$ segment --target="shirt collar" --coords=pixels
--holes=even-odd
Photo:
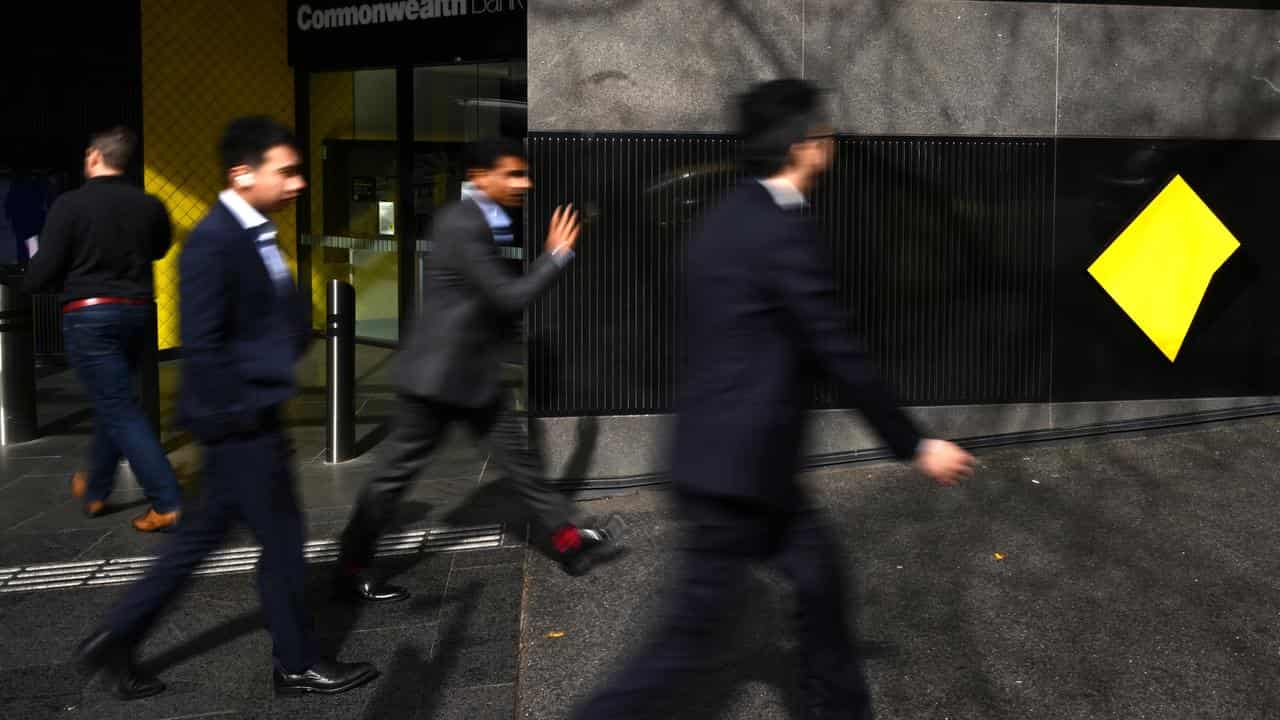
[[[804,196],[792,182],[784,178],[771,178],[757,180],[769,193],[776,204],[783,210],[793,210],[806,206],[807,202]]]
[[[463,186],[462,195],[471,199],[481,210],[491,229],[510,228],[511,221],[505,210],[482,191],[468,184]]]
[[[219,199],[232,214],[240,225],[245,229],[257,228],[270,223],[269,219],[264,216],[243,199],[234,190],[228,189],[219,193]]]

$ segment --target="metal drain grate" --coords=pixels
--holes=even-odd
[[[127,584],[140,578],[157,558],[153,556],[46,564],[15,568],[0,568],[0,593],[19,592]],[[433,529],[385,535],[378,544],[376,556],[385,557],[413,555],[422,552],[448,552],[496,548],[502,546],[503,530],[501,524],[463,528]],[[257,546],[219,550],[212,553],[193,571],[193,575],[217,575],[253,571],[262,550]],[[307,542],[304,547],[304,557],[309,564],[334,562],[339,554],[339,541],[334,538]]]

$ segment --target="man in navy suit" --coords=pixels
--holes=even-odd
[[[236,119],[225,131],[219,150],[229,186],[188,238],[180,259],[181,338],[184,363],[178,405],[179,422],[204,445],[204,496],[201,510],[186,524],[142,580],[136,583],[96,632],[81,645],[77,658],[84,672],[106,671],[120,699],[136,699],[163,691],[163,683],[137,673],[132,652],[157,615],[187,581],[193,569],[223,541],[233,520],[245,522],[262,546],[258,577],[259,589],[273,643],[275,689],[280,694],[339,693],[376,677],[372,665],[339,663],[320,659],[312,637],[304,595],[303,523],[296,496],[289,441],[282,423],[282,405],[296,393],[294,369],[312,334],[290,272],[276,244],[276,228],[265,215],[285,209],[305,187],[296,139],[288,129],[265,116]]]
[[[942,485],[952,485],[971,472],[972,457],[950,442],[923,438],[910,419],[900,410],[849,333],[814,225],[803,211],[807,194],[830,165],[834,154],[833,131],[821,120],[819,91],[803,80],[778,80],[757,86],[739,100],[739,120],[748,174],[753,175],[707,216],[701,234],[688,248],[687,372],[679,398],[672,473],[678,505],[691,526],[682,554],[683,574],[664,624],[651,646],[630,662],[614,683],[578,711],[580,720],[665,717],[662,711],[679,697],[677,691],[709,668],[715,658],[717,621],[727,614],[754,561],[776,561],[794,586],[808,718],[869,718],[870,705],[850,636],[839,555],[825,522],[796,478],[803,448],[804,420],[813,379],[819,372],[835,379],[896,454]]]

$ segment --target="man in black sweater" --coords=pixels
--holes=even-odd
[[[153,262],[164,257],[171,244],[171,226],[163,203],[130,184],[123,175],[138,142],[133,132],[119,127],[94,135],[85,158],[86,185],[58,198],[39,237],[39,249],[30,264],[25,287],[30,292],[62,292],[64,343],[68,357],[93,400],[96,412],[95,431],[86,473],[73,476],[72,493],[83,501],[86,515],[99,516],[112,489],[119,461],[123,455],[151,502],[151,508],[132,522],[139,532],[169,531],[178,523],[180,498],[177,481],[158,438],[140,405],[133,380],[148,343],[154,341]]]
[[[671,474],[679,508],[692,528],[682,550],[683,571],[667,619],[650,647],[620,672],[613,684],[579,711],[578,720],[669,717],[663,710],[681,699],[679,690],[714,665],[718,647],[717,624],[728,615],[754,561],[776,561],[794,587],[808,720],[870,717],[870,705],[849,631],[840,558],[829,527],[796,477],[802,455],[806,407],[816,372],[835,379],[896,454],[942,485],[952,485],[971,471],[972,457],[950,442],[923,438],[877,377],[866,356],[848,332],[816,229],[804,211],[806,195],[829,167],[834,154],[833,131],[821,121],[819,91],[803,80],[779,80],[759,85],[740,99],[739,118],[748,174],[753,175],[711,212],[688,253],[687,369],[677,405],[678,417]]]

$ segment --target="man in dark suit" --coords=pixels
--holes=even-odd
[[[147,573],[108,615],[103,626],[81,645],[77,660],[86,672],[106,670],[122,700],[144,697],[163,691],[163,683],[137,674],[132,651],[157,615],[187,581],[193,569],[223,541],[233,520],[245,522],[263,547],[258,570],[259,589],[274,647],[274,684],[278,694],[339,693],[375,678],[373,666],[321,660],[312,638],[304,594],[303,523],[296,496],[290,443],[282,424],[282,405],[296,393],[294,367],[312,335],[289,270],[276,243],[276,228],[265,215],[286,208],[305,186],[296,140],[288,129],[265,116],[236,119],[227,129],[218,147],[229,186],[189,236],[180,259],[181,332],[183,360],[178,419],[204,446],[204,502]]]
[[[821,122],[819,92],[803,80],[779,80],[757,86],[739,100],[739,119],[748,172],[758,178],[744,183],[707,216],[701,234],[689,247],[687,344],[688,362],[680,398],[671,472],[678,504],[691,527],[682,554],[683,572],[669,614],[651,646],[631,661],[610,686],[578,711],[580,720],[667,717],[658,712],[678,698],[677,690],[708,669],[716,654],[716,626],[731,608],[753,562],[775,560],[795,586],[799,637],[809,718],[867,718],[871,710],[850,637],[838,551],[824,522],[796,477],[803,450],[804,420],[815,370],[835,378],[900,459],[909,460],[935,481],[948,486],[970,472],[972,457],[951,443],[923,438],[878,379],[847,329],[814,225],[804,214],[805,195],[830,165],[834,151],[832,131]]]
[[[171,245],[171,227],[166,209],[158,199],[133,186],[124,175],[138,142],[134,132],[119,126],[94,135],[85,156],[85,185],[58,198],[39,237],[39,250],[31,261],[26,281],[27,292],[61,292],[62,328],[67,355],[93,401],[95,409],[94,435],[86,471],[73,474],[71,494],[84,502],[84,514],[94,518],[104,513],[121,459],[125,458],[152,505],[131,524],[141,532],[169,531],[177,525],[180,513],[180,496],[177,478],[139,400],[133,382],[148,346],[156,343],[152,263],[164,257]]]
[[[538,532],[567,573],[578,575],[618,553],[616,533],[602,528],[581,528],[574,522],[571,502],[545,481],[541,453],[529,440],[525,418],[518,417],[500,396],[500,354],[507,324],[554,281],[571,259],[580,228],[573,208],[555,210],[545,242],[545,252],[533,262],[524,276],[513,275],[502,263],[495,247],[495,236],[510,233],[510,221],[503,207],[519,207],[531,185],[522,145],[512,140],[492,140],[473,144],[468,153],[469,188],[464,199],[439,211],[430,233],[434,248],[425,279],[423,306],[400,357],[398,405],[386,445],[385,470],[364,488],[343,536],[337,583],[340,594],[364,601],[393,601],[407,598],[407,590],[388,584],[369,570],[378,536],[393,519],[397,503],[423,466],[449,423],[460,422],[486,444],[492,462],[510,481],[531,515]]]

